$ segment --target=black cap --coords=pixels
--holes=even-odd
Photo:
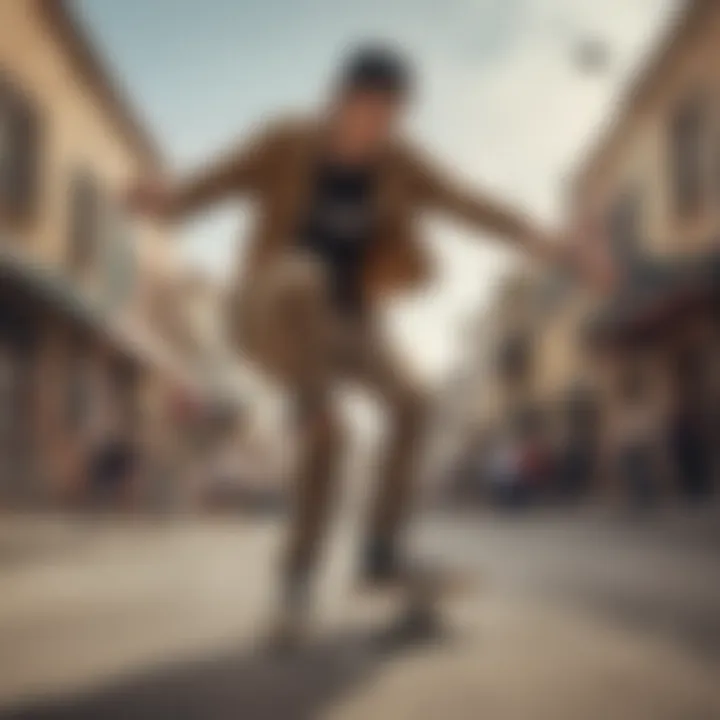
[[[348,92],[363,90],[383,92],[401,98],[411,95],[412,75],[409,65],[398,51],[386,46],[373,45],[359,47],[352,52],[346,60],[341,71],[339,84],[341,91]]]

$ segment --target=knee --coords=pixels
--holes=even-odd
[[[329,450],[336,450],[340,448],[344,442],[345,434],[342,422],[335,413],[322,413],[311,419],[309,430],[314,439],[316,445],[318,445]]]
[[[421,433],[426,426],[429,413],[429,395],[423,388],[413,385],[409,385],[401,390],[394,399],[392,409],[395,430],[403,435],[415,436]]]
[[[345,439],[345,429],[341,418],[335,409],[323,404],[318,406],[306,408],[302,418],[303,432],[306,439],[314,449],[332,454],[337,453],[344,443]]]

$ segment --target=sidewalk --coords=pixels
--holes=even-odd
[[[265,719],[426,720],[713,720],[720,717],[718,670],[656,640],[581,613],[562,612],[554,605],[487,586],[448,607],[450,633],[442,643],[394,654],[381,653],[369,642],[394,614],[394,607],[371,603],[352,592],[350,538],[342,535],[334,545],[322,586],[322,599],[317,638],[295,658],[282,660],[257,650],[273,600],[272,571],[280,537],[278,526],[220,522],[153,523],[116,523],[84,528],[57,520],[45,527],[46,538],[62,539],[82,551],[51,552],[43,562],[16,563],[0,573],[0,709],[0,717],[81,718]]]

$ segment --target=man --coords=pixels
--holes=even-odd
[[[127,433],[114,432],[103,437],[93,449],[90,455],[90,475],[93,486],[94,499],[103,509],[116,508],[129,501],[128,495],[135,480],[138,469],[138,460],[133,442]]]
[[[297,473],[297,510],[285,561],[284,616],[294,628],[302,625],[307,605],[309,579],[326,524],[334,470],[341,446],[341,431],[331,396],[337,380],[357,381],[384,401],[392,424],[363,557],[362,578],[372,584],[396,581],[407,570],[398,548],[426,413],[425,395],[392,353],[378,327],[377,314],[383,299],[404,290],[426,286],[432,268],[416,233],[416,214],[425,209],[444,211],[477,227],[504,237],[541,259],[572,264],[577,262],[565,248],[533,227],[525,217],[485,198],[454,187],[400,137],[399,123],[412,95],[411,71],[399,56],[389,49],[369,47],[356,50],[341,70],[328,107],[318,118],[275,122],[204,171],[172,187],[150,181],[130,194],[136,208],[177,220],[226,198],[249,196],[255,201],[257,215],[242,279],[233,285],[228,327],[240,351],[277,377],[295,397],[303,452]]]

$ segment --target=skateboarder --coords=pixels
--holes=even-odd
[[[605,266],[539,229],[524,214],[451,182],[402,135],[401,120],[414,94],[412,70],[401,56],[387,47],[365,46],[352,53],[340,69],[326,107],[313,117],[272,121],[202,171],[174,184],[148,179],[130,191],[130,200],[135,209],[177,221],[222,200],[248,197],[255,202],[256,217],[241,278],[235,278],[230,295],[227,327],[239,351],[277,378],[293,397],[302,450],[296,478],[296,509],[284,562],[281,625],[298,633],[306,622],[311,581],[326,524],[342,443],[342,432],[332,398],[337,381],[358,382],[383,402],[390,420],[386,448],[361,561],[362,579],[370,584],[389,583],[402,578],[407,569],[400,546],[427,412],[426,395],[383,336],[377,317],[385,299],[407,290],[427,287],[433,268],[418,237],[418,214],[426,209],[442,212],[506,240],[534,257],[580,271],[590,279],[606,280]]]

